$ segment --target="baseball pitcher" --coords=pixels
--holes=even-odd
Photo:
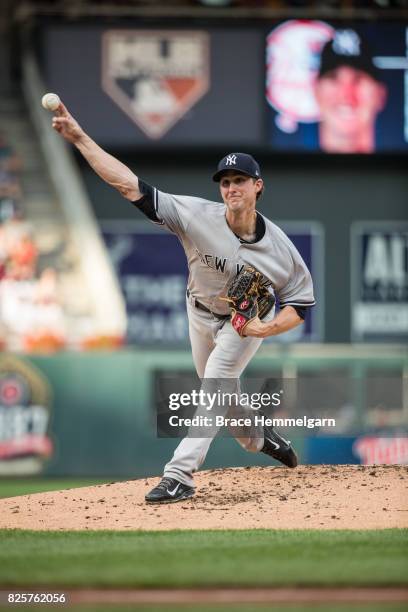
[[[186,298],[190,339],[195,367],[204,387],[207,381],[234,380],[239,391],[239,378],[265,337],[277,335],[292,329],[304,322],[306,310],[315,304],[311,276],[298,251],[282,230],[255,209],[264,186],[259,165],[252,156],[242,153],[229,153],[219,163],[213,178],[219,185],[222,202],[214,202],[198,197],[182,196],[165,193],[139,179],[128,167],[99,147],[84,131],[61,102],[53,116],[53,128],[68,141],[74,144],[97,174],[119,192],[154,223],[164,226],[178,237],[184,247],[189,269],[189,277]],[[180,442],[165,468],[162,481],[145,496],[148,503],[166,503],[179,501],[194,496],[193,474],[203,463],[211,443],[212,437],[187,437]],[[290,467],[297,467],[297,458],[291,444],[270,427],[258,426],[250,436],[236,438],[247,451],[265,453]],[[253,416],[254,410],[250,405],[239,405],[241,413]],[[280,310],[275,312],[275,298],[279,298]]]

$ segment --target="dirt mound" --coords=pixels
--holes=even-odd
[[[344,528],[353,529],[377,529],[395,527],[408,527],[408,466],[357,466],[345,465],[321,466],[302,466],[294,470],[278,467],[262,467],[219,469],[200,472],[196,477],[197,490],[195,498],[174,504],[158,505],[145,505],[144,496],[158,481],[157,477],[4,499],[0,501],[0,528],[19,528],[41,530],[86,530],[109,529],[154,530],[185,529],[311,528],[322,529]]]

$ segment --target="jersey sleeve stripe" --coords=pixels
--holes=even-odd
[[[281,306],[293,305],[291,306],[309,307],[313,306],[317,303],[315,301],[311,302],[304,302],[288,301],[279,302]]]
[[[153,195],[154,203],[154,207],[158,221],[155,222],[160,225],[164,225],[164,221],[161,218],[158,211],[158,190],[155,188],[153,188],[154,197]]]

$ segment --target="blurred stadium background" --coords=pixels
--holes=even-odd
[[[177,377],[181,389],[193,375],[184,308],[186,265],[177,239],[149,224],[139,212],[104,184],[51,129],[51,115],[40,106],[42,94],[56,91],[90,136],[147,181],[165,191],[218,199],[217,187],[210,178],[219,158],[230,151],[249,151],[260,161],[267,190],[258,208],[291,235],[313,273],[318,303],[303,329],[265,343],[246,374],[247,379],[285,378],[293,399],[308,415],[336,417],[336,431],[321,430],[300,434],[297,441],[303,463],[408,463],[408,396],[407,391],[408,283],[407,162],[408,144],[408,10],[406,1],[335,0],[322,2],[272,0],[64,1],[2,0],[0,10],[0,477],[138,477],[158,474],[177,441],[156,437],[156,410],[164,377]],[[337,29],[370,42],[373,61],[387,90],[387,101],[375,124],[375,142],[371,154],[322,152],[316,134],[320,117],[313,91],[322,45]],[[246,455],[233,440],[216,440],[206,467],[259,464],[259,456]]]

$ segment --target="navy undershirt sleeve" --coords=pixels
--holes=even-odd
[[[306,309],[305,307],[293,306],[295,309],[297,313],[302,320],[305,320],[306,314]]]
[[[154,199],[154,188],[140,179],[138,179],[139,183],[139,189],[142,194],[142,197],[131,203],[138,209],[150,220],[157,223],[161,223],[161,222],[157,215],[155,208]]]
[[[305,320],[307,307],[303,307],[296,305],[291,305],[296,311],[299,316],[302,320]]]

